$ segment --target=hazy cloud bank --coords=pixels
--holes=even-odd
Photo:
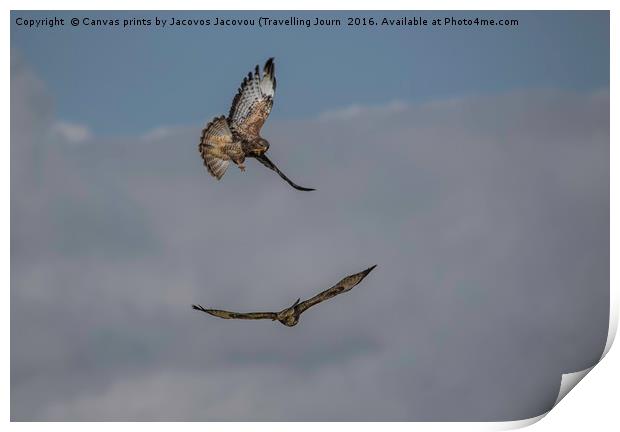
[[[18,59],[13,59],[11,75],[11,398],[12,420],[511,420],[537,415],[554,403],[562,373],[590,366],[603,350],[607,327],[609,272],[609,99],[607,91],[593,94],[535,90],[415,105],[398,102],[382,107],[353,106],[299,121],[279,121],[278,104],[263,133],[272,142],[271,157],[294,181],[319,190],[308,194],[293,190],[271,172],[250,160],[245,174],[232,167],[219,184],[206,173],[196,149],[202,125],[163,127],[139,137],[99,137],[84,126],[63,122],[54,115],[53,101],[42,82]],[[380,266],[354,291],[305,314],[293,330],[270,322],[249,323],[218,320],[189,310],[192,302],[239,310],[279,309],[373,263]],[[220,113],[221,107],[206,107],[205,120]]]

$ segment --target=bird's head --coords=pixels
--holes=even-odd
[[[299,304],[300,300],[299,298],[292,306],[283,310],[278,313],[277,318],[279,322],[286,326],[291,327],[295,326],[299,320],[300,313],[297,312],[296,307]]]
[[[252,152],[258,155],[262,155],[263,154],[268,150],[270,145],[269,142],[265,139],[261,137],[259,137],[259,138],[253,141],[252,144]]]

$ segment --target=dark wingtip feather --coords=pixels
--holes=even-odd
[[[371,266],[371,267],[367,269],[362,272],[364,277],[368,275],[373,269],[377,267],[377,265],[375,265]]]
[[[275,71],[274,58],[270,57],[266,62],[263,68],[265,74],[267,75],[271,75],[271,77],[275,79]]]
[[[200,305],[194,305],[193,303],[192,308],[192,309],[200,311],[214,316],[220,316],[213,312],[217,312],[216,310],[212,309],[207,309]]]
[[[294,188],[301,191],[314,191],[317,189],[312,188],[308,188],[299,186],[293,186],[293,188]]]

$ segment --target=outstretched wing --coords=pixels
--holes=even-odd
[[[272,109],[276,86],[275,69],[273,58],[269,58],[265,64],[263,70],[263,76],[261,77],[259,71],[259,65],[256,66],[254,73],[250,72],[243,81],[234,99],[229,113],[228,120],[233,130],[247,140],[251,140],[257,138],[262,127],[269,115]]]
[[[211,315],[225,319],[246,319],[251,320],[266,319],[277,320],[277,314],[272,312],[264,312],[242,313],[231,312],[222,310],[210,309],[206,309],[200,305],[192,305],[192,309],[201,311],[207,313]]]
[[[290,180],[284,173],[280,171],[274,163],[264,154],[261,155],[253,156],[254,157],[265,166],[270,169],[276,172],[283,179],[290,185],[294,188],[298,190],[305,191],[312,191],[316,190],[312,188],[307,188],[299,186]]]
[[[199,145],[199,151],[210,174],[219,180],[224,175],[229,164],[230,159],[226,152],[226,147],[233,143],[233,137],[226,119],[223,115],[214,119],[203,129]]]
[[[375,265],[361,272],[348,276],[344,278],[332,287],[307,300],[300,303],[295,307],[297,313],[301,314],[302,313],[309,308],[319,303],[334,297],[350,290],[361,282],[376,266]]]

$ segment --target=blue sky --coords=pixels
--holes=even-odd
[[[100,135],[123,135],[140,133],[164,125],[185,125],[199,123],[226,111],[241,79],[256,64],[271,56],[276,56],[279,84],[274,114],[282,118],[295,118],[315,115],[323,111],[353,105],[379,105],[394,101],[422,101],[529,88],[572,90],[606,89],[609,85],[609,16],[607,12],[518,12],[453,14],[448,12],[407,12],[408,17],[473,16],[520,19],[519,27],[455,28],[341,28],[219,29],[208,27],[161,29],[142,27],[130,29],[77,27],[26,29],[15,24],[16,16],[39,18],[48,16],[105,18],[148,17],[215,17],[290,16],[307,17],[320,15],[343,18],[348,16],[401,17],[403,13],[321,13],[195,12],[94,12],[12,12],[11,45],[46,84],[55,102],[57,116],[65,121],[84,124]]]

